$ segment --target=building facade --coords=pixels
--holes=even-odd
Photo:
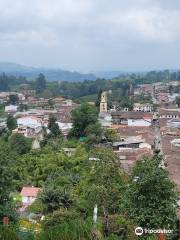
[[[107,92],[102,92],[101,96],[100,109],[100,113],[105,112],[107,112]]]

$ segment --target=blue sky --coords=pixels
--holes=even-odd
[[[0,0],[0,61],[4,61],[15,62],[31,66],[56,67],[64,69],[75,70],[86,72],[101,70],[138,70],[161,69],[167,68],[174,69],[180,68],[180,0],[72,0]]]

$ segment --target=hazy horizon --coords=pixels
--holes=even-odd
[[[91,73],[93,74],[100,73],[120,72],[125,73],[140,73],[152,71],[162,71],[166,70],[173,71],[179,71],[180,69],[170,69],[166,68],[154,69],[135,69],[137,70],[129,69],[130,70],[122,69],[110,69],[86,71],[79,71],[76,69],[63,69],[60,67],[54,67],[46,66],[48,67],[39,66],[27,65],[15,62],[6,62],[0,61],[0,66],[5,64],[10,65],[8,64],[16,65],[20,67],[25,67],[40,70],[61,70],[65,71],[78,72],[86,74]]]
[[[34,0],[30,1],[18,0],[14,1],[10,0],[0,0],[0,62],[11,62],[27,66],[50,68],[58,68],[73,71],[87,72],[106,71],[142,71],[172,69],[180,69],[180,64],[179,60],[180,50],[179,46],[180,40],[180,2],[167,0],[128,0],[124,1],[114,0],[54,0],[53,5],[51,0]]]

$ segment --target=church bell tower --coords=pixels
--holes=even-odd
[[[101,96],[100,109],[100,113],[105,112],[107,112],[107,92],[102,92]]]

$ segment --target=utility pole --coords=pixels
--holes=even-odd
[[[97,221],[97,215],[98,209],[97,204],[95,204],[93,214],[93,221],[95,225]]]

